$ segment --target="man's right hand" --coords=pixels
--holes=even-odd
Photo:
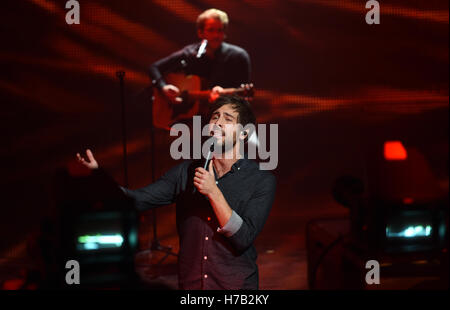
[[[76,155],[79,162],[85,166],[90,169],[97,169],[99,166],[93,155],[93,154],[90,149],[87,149],[86,152],[87,157],[89,161],[86,161],[78,152]]]
[[[179,88],[173,85],[169,84],[163,86],[162,91],[167,98],[173,103],[180,103],[182,102],[182,98],[179,97],[180,93],[180,92]]]

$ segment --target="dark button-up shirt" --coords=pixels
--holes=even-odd
[[[161,89],[166,83],[161,75],[171,72],[183,72],[187,75],[196,75],[205,79],[203,89],[209,89],[215,86],[220,86],[225,88],[238,87],[243,83],[249,83],[251,71],[250,58],[247,52],[242,48],[225,42],[216,50],[213,59],[204,54],[200,59],[196,57],[197,52],[201,43],[191,44],[176,52],[162,59],[155,62],[150,68],[150,76],[157,86]]]
[[[230,219],[224,227],[220,228],[214,212],[206,196],[194,190],[193,180],[195,169],[201,165],[201,161],[186,161],[176,166],[155,182],[145,187],[135,190],[123,189],[128,196],[134,198],[137,209],[142,210],[166,204],[176,203],[176,220],[180,246],[178,265],[179,285],[180,289],[258,289],[258,269],[256,263],[257,255],[253,242],[261,230],[268,216],[274,199],[276,184],[275,176],[268,171],[260,170],[257,163],[248,159],[240,159],[233,165],[231,170],[220,178],[216,178],[216,183],[233,211]]]

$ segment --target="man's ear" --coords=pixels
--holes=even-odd
[[[240,135],[240,137],[243,141],[244,140],[248,137],[248,132],[247,130],[243,130]]]

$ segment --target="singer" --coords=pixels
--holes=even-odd
[[[154,85],[161,90],[168,99],[174,103],[180,102],[180,91],[178,87],[174,85],[166,83],[163,76],[168,73],[173,72],[183,72],[187,75],[195,75],[204,79],[203,89],[211,89],[210,100],[211,102],[215,100],[224,88],[238,87],[242,84],[250,83],[251,68],[249,55],[243,48],[224,42],[226,35],[225,33],[228,26],[228,17],[225,12],[215,9],[209,9],[200,14],[197,19],[197,36],[202,41],[191,44],[156,62],[151,65],[149,73]]]
[[[259,169],[259,165],[242,154],[239,149],[241,140],[245,143],[251,132],[241,130],[248,124],[256,125],[255,117],[247,101],[240,97],[232,95],[221,95],[212,105],[208,114],[210,135],[215,137],[217,145],[214,149],[214,154],[207,170],[203,168],[204,160],[187,160],[174,167],[154,183],[136,190],[121,188],[129,197],[133,198],[137,209],[143,210],[169,204],[176,203],[176,223],[179,236],[178,280],[180,289],[258,289],[259,279],[256,261],[257,253],[253,244],[267,219],[274,200],[276,185],[275,177],[271,172]],[[88,168],[95,169],[99,167],[91,151],[87,150],[88,161],[77,154],[78,160]],[[216,157],[217,151],[222,154]]]

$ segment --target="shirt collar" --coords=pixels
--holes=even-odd
[[[235,172],[241,169],[245,166],[248,161],[248,154],[246,153],[244,153],[244,157],[238,160],[232,165],[231,170],[233,172]]]

